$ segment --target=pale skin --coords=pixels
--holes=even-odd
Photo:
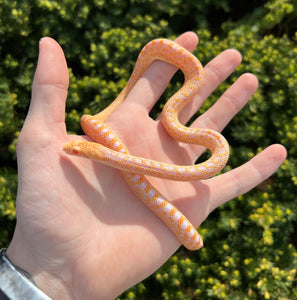
[[[31,273],[39,288],[53,299],[113,299],[128,288],[147,277],[164,263],[180,246],[179,242],[167,227],[135,197],[123,179],[119,171],[84,158],[69,156],[61,150],[68,141],[88,139],[84,136],[67,135],[65,123],[65,107],[68,85],[68,70],[62,49],[55,41],[45,37],[41,41],[38,64],[33,84],[30,108],[17,144],[19,186],[17,197],[17,223],[14,235],[7,253],[12,262]],[[165,133],[160,122],[149,117],[148,113],[166,87],[175,70],[171,65],[157,61],[149,68],[125,101],[106,121],[118,134],[133,154],[166,162],[185,164],[193,163],[202,151],[198,146],[179,145]],[[248,191],[271,175],[280,165],[286,157],[286,149],[280,145],[271,145],[245,164],[224,174],[199,182],[179,183],[158,179],[151,179],[154,186],[176,205],[197,228],[206,218],[210,212],[222,204]],[[243,74],[208,111],[193,123],[192,127],[207,127],[221,131],[246,103],[256,90],[258,83],[253,74]],[[184,124],[199,108],[206,99],[235,69],[240,64],[241,56],[236,50],[226,50],[216,57],[205,66],[205,81],[197,97],[182,111],[181,120]],[[189,32],[180,36],[176,41],[192,52],[199,41],[195,34]]]

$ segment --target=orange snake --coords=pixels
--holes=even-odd
[[[96,142],[76,141],[65,144],[63,150],[69,154],[83,156],[106,164],[121,170],[125,179],[135,193],[172,231],[183,245],[192,251],[203,247],[203,241],[195,228],[183,214],[151,185],[144,175],[149,175],[179,181],[188,181],[205,179],[215,175],[224,167],[228,159],[229,153],[228,143],[220,133],[210,129],[185,127],[178,121],[178,114],[193,98],[197,93],[201,84],[203,75],[203,68],[198,59],[188,51],[173,41],[162,39],[158,39],[150,42],[143,48],[138,58],[132,74],[128,82],[117,98],[103,111],[93,116],[84,115],[81,120],[81,124],[85,133]],[[163,126],[170,135],[179,142],[201,145],[209,149],[213,155],[207,161],[193,166],[179,166],[133,156],[129,152],[124,144],[111,129],[106,126],[103,122],[125,99],[143,73],[155,60],[162,60],[177,67],[183,71],[185,78],[184,85],[168,100],[163,109],[161,118]]]

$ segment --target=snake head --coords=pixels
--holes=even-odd
[[[74,141],[76,142],[70,142],[64,145],[63,148],[63,152],[64,150],[67,154],[78,155],[79,155],[81,151],[84,147],[83,146],[83,142],[79,141]]]
[[[85,141],[73,141],[75,142],[70,142],[65,144],[63,147],[63,152],[64,150],[67,154],[85,157],[94,160],[100,161],[104,160],[104,155],[103,146],[97,143]]]

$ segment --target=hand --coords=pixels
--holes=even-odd
[[[6,253],[14,263],[31,273],[39,286],[45,293],[54,299],[112,299],[153,272],[165,262],[179,246],[178,241],[168,228],[146,207],[134,196],[118,171],[86,159],[67,155],[62,150],[64,143],[87,137],[67,135],[65,124],[65,106],[68,84],[68,72],[63,52],[57,43],[48,37],[40,41],[40,53],[36,72],[33,83],[32,98],[29,111],[19,138],[17,148],[19,172],[19,183],[17,199],[17,223],[13,239]],[[180,164],[192,164],[201,153],[201,148],[187,145],[181,146],[169,137],[158,120],[150,119],[148,113],[166,87],[176,69],[164,62],[155,62],[144,74],[126,100],[107,120],[108,125],[115,130],[134,155]],[[281,145],[272,145],[242,166],[222,175],[201,182],[181,183],[152,178],[152,184],[177,206],[197,228],[213,209],[233,198],[251,189],[273,173],[285,159],[286,151]],[[251,74],[244,74],[228,89],[215,105],[193,123],[193,127],[207,127],[220,131],[245,104],[257,88],[257,79]],[[198,109],[209,94],[233,72],[240,62],[240,54],[234,50],[226,50],[206,65],[204,83],[198,95],[181,113],[181,119],[184,124]],[[196,47],[197,37],[192,33],[184,33],[176,41],[191,51]]]

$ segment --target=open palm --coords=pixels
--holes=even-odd
[[[179,246],[179,242],[167,227],[146,207],[137,199],[124,180],[119,171],[83,158],[69,156],[62,151],[63,145],[69,141],[88,138],[84,136],[67,135],[65,123],[65,106],[68,84],[68,74],[66,62],[62,51],[58,44],[50,38],[43,38],[40,43],[40,54],[33,85],[30,109],[18,141],[19,183],[17,201],[17,227],[7,253],[13,262],[31,273],[41,289],[53,299],[112,299],[131,286],[145,278],[163,264]],[[125,101],[105,122],[115,130],[133,154],[175,164],[192,164],[201,153],[202,149],[196,146],[182,145],[171,139],[163,129],[160,121],[149,118],[149,112],[165,88],[175,71],[174,67],[162,62],[154,62],[143,76]],[[206,180],[193,183],[179,183],[161,179],[149,178],[153,185],[177,206],[197,228],[211,211],[223,203],[247,191],[272,174],[284,160],[286,152],[282,146],[274,144],[244,165],[225,174]],[[244,74],[226,92],[211,109],[193,123],[192,127],[207,127],[220,131],[245,104],[257,88],[257,80],[252,74]],[[205,67],[205,81],[197,97],[182,111],[180,120],[184,123],[188,121],[211,92],[233,72],[240,62],[240,54],[234,50],[225,50]],[[197,43],[197,37],[192,33],[185,33],[176,41],[192,52]]]

